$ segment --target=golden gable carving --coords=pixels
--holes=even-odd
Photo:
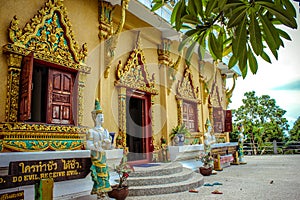
[[[187,67],[187,64],[184,70],[184,76],[183,76],[181,81],[178,82],[177,95],[178,98],[182,98],[188,100],[195,101],[200,103],[201,102],[199,99],[199,87],[195,88],[192,79],[192,75],[188,65]]]
[[[49,0],[42,9],[40,9],[36,15],[28,22],[22,30],[18,27],[19,21],[16,15],[12,20],[8,29],[9,33],[9,38],[12,43],[4,46],[4,51],[25,55],[29,54],[33,50],[35,58],[62,65],[67,67],[86,72],[90,72],[90,68],[84,65],[79,64],[84,62],[84,60],[87,55],[87,46],[85,42],[80,49],[74,38],[73,32],[71,29],[71,24],[67,16],[67,13],[62,0]]]

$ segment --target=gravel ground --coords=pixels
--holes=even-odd
[[[204,185],[195,189],[199,192],[197,193],[186,192],[162,195],[131,197],[127,197],[126,200],[196,200],[203,200],[208,199],[221,200],[225,199],[236,200],[248,199],[269,200],[300,200],[300,155],[275,155],[273,156],[246,156],[245,159],[247,163],[246,165],[233,165],[220,171],[215,175],[204,177]],[[94,199],[95,197],[85,197],[77,199],[84,200]],[[223,185],[203,186],[206,184],[212,184],[217,182]],[[215,190],[222,192],[222,194],[211,194]]]

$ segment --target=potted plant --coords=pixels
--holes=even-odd
[[[186,136],[190,136],[190,133],[188,129],[184,124],[179,124],[181,125],[178,125],[172,129],[171,134],[169,135],[171,140],[175,146],[182,146],[184,144],[185,138]]]
[[[203,164],[204,165],[199,168],[200,173],[205,176],[208,176],[212,174],[213,168],[214,159],[211,155],[210,153],[206,154],[205,153],[201,153],[198,160],[200,160]]]
[[[119,178],[118,182],[120,182],[116,185],[112,185],[112,191],[108,192],[108,196],[111,198],[115,198],[117,200],[123,200],[127,197],[129,192],[128,187],[127,178],[128,178],[130,173],[134,171],[133,167],[130,166],[127,162],[127,154],[124,149],[124,153],[119,165],[118,165],[114,167],[114,171],[118,174]]]

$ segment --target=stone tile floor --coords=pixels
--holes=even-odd
[[[223,185],[206,186],[202,186],[196,189],[199,193],[184,192],[171,194],[133,197],[127,197],[126,200],[196,200],[204,200],[208,199],[221,200],[228,200],[226,199],[235,200],[247,199],[268,200],[300,200],[300,155],[276,155],[268,156],[246,156],[247,165],[233,165],[227,168],[225,168],[216,175],[204,177],[204,183],[212,184],[216,182],[220,183]],[[97,198],[94,196],[84,196],[86,197],[77,198],[77,200],[93,200]],[[213,190],[218,190],[224,194],[212,194]]]

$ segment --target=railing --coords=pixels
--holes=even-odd
[[[243,149],[245,155],[254,155],[273,154],[300,154],[300,142],[292,142],[288,143],[284,142],[278,142],[275,141],[271,142],[266,142],[261,145],[260,145],[256,143],[244,143]]]

